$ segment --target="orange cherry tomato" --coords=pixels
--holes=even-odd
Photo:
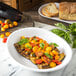
[[[36,62],[36,64],[41,64],[43,62],[42,59],[38,59],[34,62]]]

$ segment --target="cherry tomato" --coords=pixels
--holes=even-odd
[[[29,51],[31,49],[25,48],[26,51]]]
[[[2,24],[2,21],[0,19],[0,24]]]
[[[39,41],[41,39],[38,37],[36,37],[37,41]]]
[[[3,38],[3,43],[6,43],[7,42],[7,38]]]
[[[30,43],[33,48],[35,45],[34,43]]]
[[[63,62],[58,61],[60,62],[55,63],[59,65]]]
[[[59,65],[62,63],[63,62],[61,62],[57,60],[52,60],[52,62],[54,62]]]
[[[2,28],[5,24],[6,23],[2,23]]]
[[[34,62],[36,62],[36,64],[41,64],[43,62],[42,59],[38,59]]]

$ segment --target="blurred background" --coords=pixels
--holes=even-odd
[[[52,2],[60,2],[67,1],[71,2],[76,1],[76,0],[0,0],[0,2],[2,2],[7,4],[15,8],[20,10],[21,11],[26,11],[32,9],[32,8],[45,3]],[[27,9],[27,7],[28,7],[28,8]]]

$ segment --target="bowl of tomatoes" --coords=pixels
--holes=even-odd
[[[28,27],[30,28],[26,28],[18,30],[14,32],[8,37],[7,44],[8,51],[10,55],[11,58],[19,65],[28,70],[30,70],[38,72],[50,72],[58,70],[64,68],[70,61],[72,57],[72,51],[70,47],[66,41],[56,35],[51,32],[44,29],[33,27]]]

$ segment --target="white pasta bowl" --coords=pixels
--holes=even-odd
[[[14,32],[8,37],[7,44],[8,51],[9,53],[11,58],[19,65],[28,70],[30,70],[38,72],[49,72],[56,71],[65,67],[70,61],[72,57],[72,51],[70,47],[67,42],[53,33],[44,29],[32,27],[28,28],[26,28],[18,30]],[[61,53],[63,51],[65,54],[66,55],[63,61],[61,62],[63,63],[53,68],[45,69],[38,69],[36,65],[34,64],[29,60],[20,55],[16,50],[14,46],[14,43],[18,42],[21,36],[29,37],[36,36],[37,36],[47,41],[48,43],[53,42],[58,44],[59,45],[58,49],[59,49]]]

